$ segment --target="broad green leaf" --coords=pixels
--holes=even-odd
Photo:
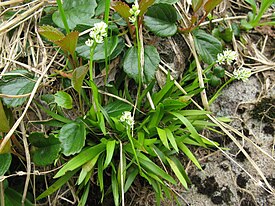
[[[80,56],[86,59],[90,59],[90,47],[89,47],[85,44],[86,38],[82,38],[79,43],[76,49],[76,51],[78,54]],[[104,44],[97,44],[97,45],[94,52],[93,60],[96,61],[100,61],[105,60],[105,50]],[[111,36],[113,37],[108,37],[107,55],[106,57],[109,57],[114,51],[118,44],[118,37],[116,36]]]
[[[85,125],[83,123],[79,123],[73,122],[63,126],[60,131],[58,137],[61,143],[62,153],[67,156],[73,155],[74,154],[79,153],[84,146],[85,145],[86,133]]]
[[[138,15],[143,16],[144,12],[145,14],[147,10],[152,4],[156,3],[155,0],[143,0],[139,1],[139,6],[140,14]]]
[[[72,101],[73,101],[71,96],[67,93],[63,91],[59,91],[54,95],[55,99],[55,103],[57,103],[57,105],[63,108],[67,109],[71,109],[72,107]]]
[[[166,148],[170,150],[169,146],[168,141],[165,130],[157,127],[158,128],[156,128],[161,141]]]
[[[154,4],[153,6],[149,7],[149,8],[144,19],[144,23],[147,28],[155,34],[162,37],[173,36],[177,31],[176,20],[177,22],[177,14],[176,10],[172,5],[164,4]]]
[[[181,183],[185,188],[189,188],[188,187],[187,183],[184,177],[177,166],[172,160],[167,157],[167,160],[171,168]]]
[[[83,81],[89,69],[87,66],[79,66],[81,67],[77,67],[73,72],[72,79],[72,85],[75,90],[79,93],[80,93],[82,85],[83,85]]]
[[[172,132],[169,128],[165,128],[164,131],[165,129],[166,135],[167,137],[172,146],[176,151],[177,153],[179,151],[175,138]]]
[[[114,140],[110,141],[107,141],[106,146],[106,157],[103,168],[106,169],[107,167],[110,163],[113,157],[114,152],[116,143],[116,141]]]
[[[211,64],[216,61],[217,57],[218,54],[222,52],[222,45],[220,41],[211,35],[202,30],[196,30],[192,33],[194,34],[195,46],[198,53],[204,62],[210,65]]]
[[[92,159],[96,156],[101,153],[105,150],[105,144],[101,143],[97,145],[84,150],[76,156],[74,157],[62,167],[54,177],[55,178],[57,178],[63,176],[67,171],[71,171],[77,168],[78,168],[87,162]]]
[[[45,166],[53,163],[55,159],[57,159],[59,155],[59,153],[61,149],[59,140],[52,135],[51,135],[47,138],[45,137],[43,133],[34,132],[29,135],[29,140],[32,146],[32,152],[31,150],[32,158],[33,162],[37,165],[41,166]]]
[[[6,153],[4,154],[0,154],[0,176],[3,176],[8,170],[11,164],[12,159],[12,155],[10,153]]]
[[[48,25],[44,25],[39,27],[38,31],[41,35],[45,37],[50,41],[52,42],[57,41],[64,38],[66,36],[63,33],[56,28],[52,26]]]
[[[118,2],[115,2],[113,6],[114,10],[120,14],[120,16],[122,16],[127,22],[128,20],[128,19],[131,15],[129,11],[130,9],[130,7],[125,3],[121,1],[116,1]]]
[[[180,142],[178,142],[178,144],[179,148],[183,151],[181,152],[184,152],[189,159],[201,170],[203,169],[201,168],[200,164],[196,158],[184,143]]]
[[[37,197],[37,200],[39,200],[53,193],[57,190],[61,188],[64,184],[68,182],[71,177],[79,170],[77,168],[76,170],[70,171],[69,171],[65,174],[64,172],[64,175],[54,183],[45,191]]]
[[[4,108],[2,104],[1,98],[0,100],[0,120],[1,118],[0,125],[0,132],[8,132],[10,128],[8,119],[7,118]]]
[[[193,12],[197,12],[199,10],[203,3],[203,0],[192,0],[192,4]]]
[[[17,96],[13,98],[3,97],[2,99],[4,104],[8,106],[9,107],[16,107],[21,105],[25,102],[28,97],[28,93],[29,95],[31,93],[33,89],[35,84],[35,80],[27,77],[21,76],[15,76],[11,74],[13,73],[9,73],[4,75],[12,75],[7,80],[2,78],[0,81],[0,94],[9,95],[13,95]]]
[[[95,11],[95,16],[99,16],[99,15],[104,13],[105,9],[106,1],[98,0],[97,1],[97,7]]]
[[[132,106],[126,103],[119,100],[117,100],[115,101],[110,103],[105,106],[104,107],[105,111],[107,112],[110,117],[117,117],[121,115],[125,111],[130,111],[132,108]]]
[[[151,46],[145,46],[144,51],[144,69],[143,67],[144,73],[144,81],[147,83],[151,81],[155,78],[155,73],[158,67],[160,60],[159,54],[158,53],[155,47]],[[138,77],[139,73],[138,68],[138,51],[136,47],[132,47],[127,50],[124,60],[123,64],[123,68],[125,72],[128,76],[132,78],[137,82],[138,82]]]
[[[17,206],[22,205],[22,198],[23,198],[22,194],[21,194],[15,190],[9,187],[8,186],[5,190],[4,196],[5,200],[5,204],[3,205],[8,206]],[[30,200],[26,199],[25,198],[24,205],[25,206],[32,206],[35,204],[32,204]]]
[[[91,21],[91,17],[93,17],[95,13],[95,10],[97,5],[96,0],[76,0],[78,1],[72,0],[63,0],[63,6],[68,25],[70,29],[74,29],[77,24],[89,24]],[[53,15],[52,17],[54,22],[57,26],[61,28],[65,28],[58,10]]]
[[[205,13],[210,13],[216,6],[222,2],[222,0],[208,0],[204,5],[204,10],[207,12]]]

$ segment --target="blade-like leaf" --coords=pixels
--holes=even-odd
[[[188,148],[186,145],[181,142],[178,142],[178,144],[179,148],[183,151],[181,152],[184,152],[189,159],[201,170],[203,169],[201,167],[200,164],[196,158]]]
[[[203,0],[192,0],[192,7],[194,12],[197,12],[199,10],[203,3]]]
[[[87,162],[92,159],[96,156],[101,153],[105,150],[105,144],[101,143],[97,145],[89,148],[83,151],[73,158],[62,167],[54,177],[55,178],[57,178],[63,176],[67,171],[71,171],[81,166]]]
[[[107,168],[107,167],[110,163],[112,159],[114,153],[116,142],[117,141],[113,140],[111,141],[107,141],[106,148],[106,158],[104,164],[104,169]]]
[[[170,150],[170,148],[168,142],[168,141],[165,130],[160,128],[157,128],[157,131],[161,141],[166,148]]]
[[[167,137],[172,146],[176,151],[177,153],[179,151],[178,148],[175,138],[173,134],[169,128],[165,128],[164,130],[165,130]]]

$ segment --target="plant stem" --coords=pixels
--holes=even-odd
[[[92,47],[90,49],[90,63],[89,67],[90,81],[93,81],[93,60],[94,52],[96,45],[96,43],[94,43]]]
[[[135,158],[140,171],[141,172],[142,172],[141,169],[141,167],[137,156],[135,148],[132,137],[130,130],[130,127],[127,126],[126,130],[127,128],[127,135],[130,141],[131,145],[134,155]]]
[[[71,32],[70,31],[67,20],[65,14],[61,0],[57,0],[58,8],[61,18],[65,28],[67,34]]]
[[[109,69],[109,64],[107,56],[108,56],[108,38],[105,38],[104,41],[104,45],[105,51],[104,49],[105,55],[105,65],[106,73],[104,81],[105,85],[107,84]],[[108,25],[109,20],[110,6],[110,0],[106,0],[105,3],[105,9],[104,18],[104,22]]]
[[[209,101],[209,105],[211,105],[215,100],[216,99],[217,99],[220,94],[220,93],[224,87],[228,85],[230,83],[236,78],[233,77],[231,78],[227,81],[227,82],[222,85],[214,95]]]

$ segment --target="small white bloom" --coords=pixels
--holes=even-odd
[[[192,0],[186,0],[187,4],[192,5]]]
[[[101,34],[103,36],[107,35],[106,28],[107,30],[107,25],[106,23],[102,21],[103,22],[95,23],[94,25],[94,29],[93,27],[94,31],[98,34]]]
[[[129,16],[129,21],[132,23],[136,22],[137,18],[136,16],[131,16],[130,18]]]
[[[92,47],[94,42],[92,39],[87,39],[89,40],[85,41],[85,43],[88,47]]]
[[[235,60],[236,60],[238,56],[236,52],[231,50],[225,49],[227,50],[223,51],[223,53],[219,53],[217,56],[217,60],[215,61],[219,64],[224,64],[225,62],[229,65],[230,64]]]
[[[134,119],[131,115],[131,112],[127,111],[126,111],[124,112],[123,113],[121,117],[120,116],[120,121],[123,122],[124,122],[129,126],[132,128],[133,128],[134,124]]]
[[[129,16],[129,21],[133,23],[137,20],[137,16],[138,16],[140,12],[139,7],[138,1],[136,0],[134,4],[133,6],[132,4],[132,7],[129,11],[132,16],[130,18]]]
[[[241,81],[246,82],[249,78],[251,75],[251,70],[247,68],[241,68],[237,70],[234,70],[233,74],[234,78],[238,80],[243,80]]]

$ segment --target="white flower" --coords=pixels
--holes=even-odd
[[[215,61],[219,64],[224,64],[225,62],[229,65],[230,64],[235,60],[236,60],[238,56],[236,52],[231,50],[225,49],[227,50],[223,51],[223,53],[219,53],[217,56],[217,60]]]
[[[94,42],[92,39],[87,39],[89,40],[85,41],[85,44],[90,47],[92,47]]]
[[[233,74],[234,78],[238,80],[243,80],[241,81],[246,82],[251,75],[251,70],[247,68],[241,68],[237,70],[234,70]]]
[[[132,16],[130,18],[129,16],[129,21],[133,23],[137,20],[137,16],[138,16],[140,12],[139,7],[138,1],[136,0],[134,4],[133,6],[132,4],[132,7],[129,11]]]
[[[192,5],[192,0],[186,0],[187,4]]]
[[[104,37],[108,36],[107,35],[107,24],[104,22],[98,22],[100,23],[95,23],[93,28],[91,30],[89,34],[91,38],[92,39],[89,39],[85,42],[87,46],[89,46],[91,47],[95,41],[98,45],[99,44],[104,42]]]
[[[131,115],[131,112],[127,111],[123,112],[123,113],[121,117],[120,116],[120,121],[123,122],[124,122],[129,126],[131,127],[129,128],[133,128],[134,124],[134,119]]]

